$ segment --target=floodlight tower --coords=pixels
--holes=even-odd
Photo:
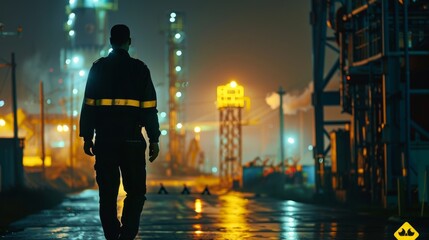
[[[183,27],[184,23],[184,13],[173,11],[168,13],[168,21],[169,25],[167,33],[168,55],[169,96],[169,156],[167,159],[169,162],[169,167],[171,173],[175,174],[180,170],[178,166],[185,167],[187,163],[183,161],[184,156],[185,142],[185,136],[184,127],[182,122],[183,118],[183,109],[182,104],[186,87],[187,87],[188,83],[184,78],[184,41],[185,35]]]
[[[232,81],[228,84],[217,87],[217,105],[220,115],[220,128],[219,173],[221,184],[229,186],[233,183],[238,181],[240,184],[242,173],[242,133],[242,108],[245,106],[246,100],[248,104],[248,99],[244,95],[244,87],[239,85],[234,81]]]

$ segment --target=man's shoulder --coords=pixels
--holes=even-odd
[[[136,58],[132,58],[133,61],[137,64],[138,64],[142,65],[147,66],[144,61],[143,61],[140,59]]]
[[[93,65],[95,65],[103,62],[106,58],[104,57],[102,57],[98,59],[93,62]]]

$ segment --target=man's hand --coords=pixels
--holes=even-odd
[[[89,140],[84,142],[84,148],[83,146],[85,154],[89,155],[90,156],[94,156],[94,145],[92,141],[93,140]]]
[[[156,159],[159,153],[159,147],[158,143],[150,143],[149,148],[149,161],[152,162]]]

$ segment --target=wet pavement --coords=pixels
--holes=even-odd
[[[343,239],[395,239],[394,234],[404,222],[408,221],[420,235],[417,239],[429,239],[429,224],[415,223],[411,220],[390,221],[385,217],[353,212],[346,209],[334,208],[296,202],[288,200],[281,200],[247,193],[233,192],[217,192],[210,195],[198,193],[182,194],[178,191],[171,191],[167,194],[159,194],[154,190],[147,194],[147,200],[142,215],[140,229],[137,239],[226,239],[230,240],[253,239]],[[104,239],[98,215],[98,191],[94,189],[89,189],[78,193],[70,195],[59,205],[52,209],[42,211],[16,222],[11,225],[12,232],[0,238],[5,239],[23,239],[27,240],[36,239]],[[123,191],[121,191],[118,213],[122,207]],[[415,239],[407,237],[405,239]]]

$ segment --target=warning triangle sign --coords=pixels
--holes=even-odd
[[[394,234],[395,238],[398,240],[416,240],[419,235],[419,233],[407,222],[405,222]]]

